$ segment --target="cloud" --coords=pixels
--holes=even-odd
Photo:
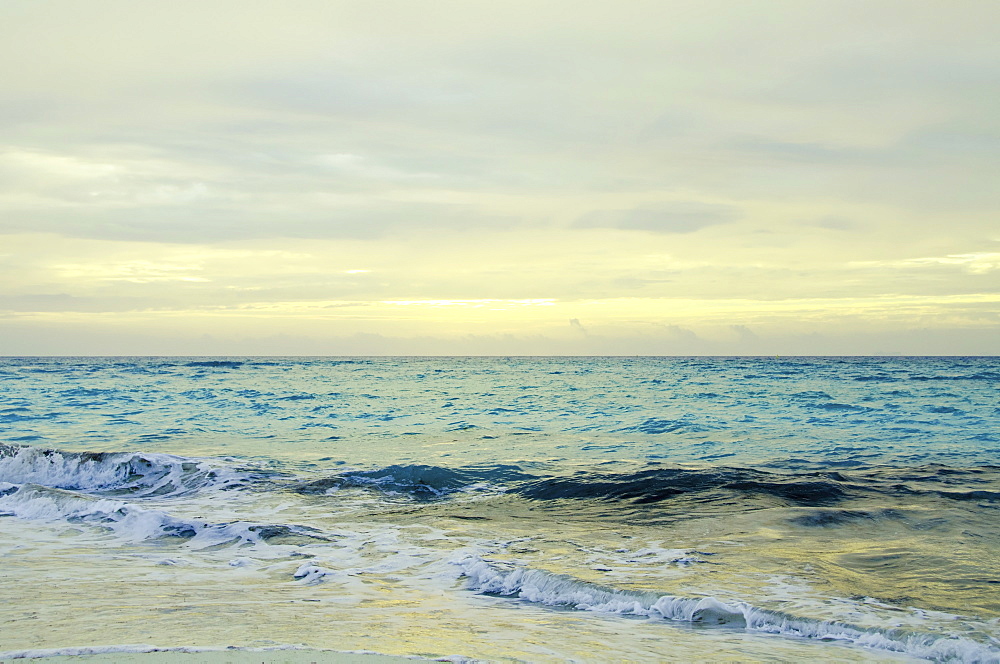
[[[943,268],[960,269],[972,275],[985,275],[993,272],[1000,271],[1000,252],[983,252],[977,253],[911,258],[887,261],[860,261],[852,263],[852,267],[870,268],[875,267],[886,268],[894,270],[914,270]]]
[[[735,333],[740,342],[747,343],[757,342],[759,339],[758,335],[754,333],[751,329],[744,325],[730,325],[730,329]]]
[[[157,3],[155,10],[120,0],[0,2],[0,294],[17,316],[44,315],[71,338],[84,323],[73,311],[136,311],[135,340],[168,322],[177,335],[206,324],[206,311],[222,333],[252,306],[273,334],[297,334],[306,320],[337,321],[313,336],[346,339],[352,334],[420,335],[498,332],[461,348],[501,349],[510,338],[539,340],[549,324],[553,341],[530,347],[555,352],[570,337],[581,352],[614,352],[616,342],[653,352],[716,352],[739,347],[730,324],[745,324],[765,342],[768,332],[743,308],[817,299],[787,319],[846,330],[843,311],[862,311],[857,335],[897,315],[895,304],[868,308],[868,299],[904,295],[913,314],[896,331],[948,313],[938,299],[995,292],[1000,144],[1000,99],[992,92],[1000,58],[997,3],[915,4],[777,0],[766,10],[754,3],[639,0],[625,8],[606,2],[479,3],[447,2],[447,11],[432,12],[420,3],[303,0],[287,5],[230,1]],[[625,321],[684,326],[641,339],[607,329]],[[552,307],[427,305],[385,307],[385,301],[507,303],[532,300],[556,302]],[[961,314],[970,326],[996,304],[989,300]],[[126,316],[109,313],[94,338],[113,330]],[[722,342],[698,336],[708,323],[720,326]],[[278,320],[285,310],[302,314],[294,323]],[[450,347],[448,340],[410,349]],[[261,249],[289,254],[262,258]]]
[[[655,205],[640,206],[629,210],[601,210],[588,213],[580,217],[573,225],[577,228],[611,228],[623,230],[637,230],[658,233],[691,233],[710,226],[732,222],[740,217],[739,211],[731,206],[693,202],[672,202]]]
[[[857,223],[849,218],[840,217],[835,215],[828,215],[812,221],[811,220],[810,225],[831,230],[845,231],[857,228]]]
[[[753,155],[763,159],[793,163],[818,164],[836,164],[856,162],[860,157],[857,150],[853,150],[840,146],[834,147],[813,142],[793,142],[758,136],[736,138],[729,142],[728,147],[736,152]]]
[[[99,205],[62,206],[59,212],[46,208],[27,207],[11,211],[0,219],[0,234],[46,232],[72,237],[109,240],[191,244],[239,241],[266,238],[358,239],[369,240],[434,233],[458,234],[480,230],[511,229],[520,224],[519,218],[486,213],[472,205],[398,201],[327,201],[319,197],[314,206],[298,209],[282,205],[279,201],[270,208],[263,200],[260,207],[235,205],[206,206],[169,204]]]

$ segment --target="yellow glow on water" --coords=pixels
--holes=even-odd
[[[6,602],[0,609],[0,617],[6,626],[4,649],[17,650],[49,647],[53,644],[92,645],[148,643],[163,647],[237,644],[248,648],[297,643],[309,647],[439,657],[457,654],[484,660],[558,662],[568,659],[609,661],[644,661],[653,653],[687,661],[730,659],[739,661],[804,660],[835,657],[839,661],[896,661],[892,654],[830,644],[744,633],[740,630],[694,629],[658,621],[631,620],[581,611],[560,611],[507,598],[484,597],[462,590],[462,581],[373,571],[336,576],[316,586],[299,586],[289,575],[299,562],[262,560],[259,568],[233,568],[225,562],[235,551],[201,552],[195,565],[191,555],[182,555],[177,564],[163,566],[155,547],[143,546],[113,549],[99,538],[75,543],[73,559],[87,565],[69,564],[63,538],[43,527],[24,534],[15,520],[2,520],[0,527],[5,538],[17,535],[17,555],[7,557],[0,587],[6,597],[19,597],[23,581],[33,570],[46,569],[46,583],[33,587],[30,602]],[[570,530],[543,540],[536,554],[563,556],[569,570],[582,562],[581,547],[636,545],[608,529]],[[446,549],[461,543],[471,530],[444,517],[451,530],[447,539],[423,541]],[[543,520],[520,525],[553,528],[557,523]],[[504,527],[518,525],[516,507]],[[352,524],[339,522],[335,527],[346,535]],[[650,566],[648,581],[655,587],[657,571]],[[483,533],[496,527],[486,520]],[[625,526],[623,536],[638,532]],[[520,555],[532,555],[526,546]]]

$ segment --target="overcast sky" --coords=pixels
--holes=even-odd
[[[0,12],[0,354],[999,354],[1000,334],[1000,2],[791,1],[449,2],[2,0]]]

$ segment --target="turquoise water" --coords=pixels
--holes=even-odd
[[[15,654],[27,650],[143,643],[166,647],[292,645],[413,655],[539,661],[782,659],[1000,661],[1000,518],[1000,359],[991,358],[636,358],[5,358],[0,368],[0,555],[3,561],[0,650]]]

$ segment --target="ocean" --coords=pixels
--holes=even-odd
[[[584,357],[246,358],[0,358],[0,658],[77,653],[273,649],[292,648],[487,661],[1000,661],[1000,358],[768,357]]]

